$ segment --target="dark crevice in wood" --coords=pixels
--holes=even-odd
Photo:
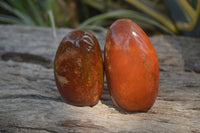
[[[49,60],[45,59],[45,58],[40,56],[27,53],[20,53],[12,52],[9,52],[2,54],[1,58],[3,58],[1,59],[5,61],[12,60],[18,62],[24,62],[28,63],[39,64],[45,67],[46,68],[52,68],[52,62]]]
[[[157,112],[153,111],[150,110],[148,113],[149,114],[157,114]]]
[[[186,67],[185,67],[184,71],[187,72],[193,72],[199,74],[200,74],[200,70],[195,70],[195,71]]]
[[[8,99],[16,99],[21,98],[26,99],[30,99],[45,100],[50,100],[58,102],[65,102],[59,97],[49,97],[40,95],[28,94],[26,95],[21,94],[17,95],[8,95],[0,96],[0,100],[3,99],[1,100]]]
[[[186,82],[185,87],[192,88],[200,87],[200,86],[195,84],[196,83],[187,83]]]
[[[4,130],[0,129],[0,133],[8,133],[8,131],[3,129]]]
[[[14,128],[23,129],[35,131],[37,130],[41,131],[45,131],[51,133],[55,133],[57,132],[44,128],[38,128],[30,127],[16,126],[9,126],[8,129],[10,128]]]
[[[182,98],[184,99],[176,98],[158,98],[160,97],[156,98],[159,100],[168,101],[200,101],[200,100],[196,99],[192,100],[190,99],[186,99]]]
[[[57,125],[62,127],[69,128],[75,128],[79,127],[82,128],[80,127],[85,128],[98,129],[99,130],[106,131],[106,129],[104,127],[97,125],[94,124],[90,121],[83,122],[79,120],[67,120],[63,122],[61,122],[58,124]]]
[[[159,71],[166,72],[168,71],[161,68],[159,68]]]
[[[186,108],[186,110],[193,110],[200,111],[200,107],[196,107],[192,108]]]

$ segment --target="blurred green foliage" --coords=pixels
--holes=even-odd
[[[165,32],[171,34],[176,34],[189,36],[200,37],[200,0],[122,0],[124,1],[118,0],[84,0],[84,3],[93,7],[97,9],[103,13],[103,14],[98,15],[91,18],[89,18],[83,23],[78,27],[87,29],[92,27],[95,28],[105,21],[105,19],[112,18],[116,19],[117,18],[130,18],[134,20],[134,21],[138,21],[139,20],[138,24],[142,27],[146,26],[148,28],[153,28],[152,25]],[[99,20],[101,23],[96,24]],[[144,25],[144,23],[148,23],[148,25]],[[124,10],[124,9],[128,9],[129,10]]]
[[[0,7],[7,11],[8,11],[8,13],[0,14],[0,21],[7,23],[19,24],[30,25],[36,25],[45,26],[49,25],[49,23],[48,18],[46,13],[48,9],[48,3],[47,1],[43,1],[23,0],[8,0],[4,1],[0,1]],[[38,4],[37,5],[37,6],[34,5]]]
[[[198,37],[200,36],[200,0],[4,0],[0,2],[0,8],[4,10],[0,10],[0,21],[4,23],[20,24],[27,25],[50,26],[53,21],[52,20],[53,17],[49,18],[49,11],[53,12],[54,18],[55,23],[57,27],[66,27],[84,29],[91,30],[95,30],[106,31],[106,28],[115,20],[119,18],[129,18],[133,20],[137,23],[143,28],[151,31],[158,31],[163,32],[169,34],[175,34]]]
[[[55,20],[57,26],[61,26],[74,27],[76,26],[78,22],[77,20],[73,18],[76,15],[73,15],[76,10],[77,9],[73,8],[73,4],[71,1],[59,0],[4,0],[0,1],[0,8],[4,11],[0,10],[0,21],[4,23],[18,24],[25,25],[29,25],[34,26],[32,25],[43,26],[50,26],[51,24],[50,18],[49,15],[49,11],[52,11],[54,15],[54,22]],[[76,6],[75,4],[74,7]]]

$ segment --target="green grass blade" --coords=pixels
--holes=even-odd
[[[23,22],[21,22],[18,18],[6,15],[2,14],[0,14],[0,21],[2,22],[14,24],[23,24]]]
[[[116,18],[125,18],[134,19],[146,22],[147,23],[151,24],[157,27],[163,31],[170,34],[174,34],[173,32],[168,29],[164,26],[152,19],[140,13],[134,11],[128,10],[116,10],[118,11],[114,11],[98,15],[88,19],[80,25],[79,26],[78,28],[80,29],[84,29],[84,27],[92,24],[93,23],[97,21],[99,21],[112,18],[118,19]]]
[[[23,20],[24,24],[31,25],[35,25],[34,21],[28,16],[27,15],[22,13],[14,8],[11,7],[11,6],[4,2],[0,1],[0,7],[1,7],[9,11],[21,19],[22,22]]]
[[[29,0],[27,1],[29,6],[30,6],[31,12],[33,13],[34,19],[40,26],[44,26],[45,24],[41,16],[39,11],[36,6],[33,2],[33,0]]]
[[[53,14],[51,10],[49,10],[48,13],[50,19],[51,25],[53,31],[53,35],[55,39],[55,43],[56,45],[58,41],[57,40],[56,28]]]

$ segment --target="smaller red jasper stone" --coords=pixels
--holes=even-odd
[[[102,93],[103,83],[103,62],[100,47],[98,42],[95,36],[91,33],[87,31],[81,30],[75,30],[66,35],[61,42],[57,50],[56,56],[54,62],[54,74],[56,82],[57,87],[61,95],[66,102],[73,105],[80,106],[91,106],[95,105],[98,101]]]
[[[105,61],[105,68],[108,85],[110,93],[112,100],[116,106],[122,109],[129,111],[145,111],[151,108],[155,101],[158,92],[159,80],[159,68],[157,56],[153,46],[147,35],[144,32],[137,24],[132,21],[128,19],[119,19],[112,24],[109,29],[107,33],[105,49],[104,57]]]

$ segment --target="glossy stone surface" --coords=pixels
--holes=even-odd
[[[112,100],[116,106],[122,109],[129,111],[145,111],[151,108],[155,101],[158,92],[159,80],[159,68],[157,56],[153,46],[150,41],[148,37],[144,32],[137,24],[132,21],[128,19],[119,19],[112,24],[109,29],[107,33],[105,49],[104,57],[105,61],[105,68],[108,85],[110,93]]]
[[[87,31],[81,30],[75,30],[66,35],[61,42],[57,50],[57,51],[54,63],[54,73],[57,87],[61,95],[66,102],[73,105],[80,106],[91,106],[95,105],[98,101],[102,93],[103,83],[103,62],[100,47],[98,42],[95,36],[91,33]]]

